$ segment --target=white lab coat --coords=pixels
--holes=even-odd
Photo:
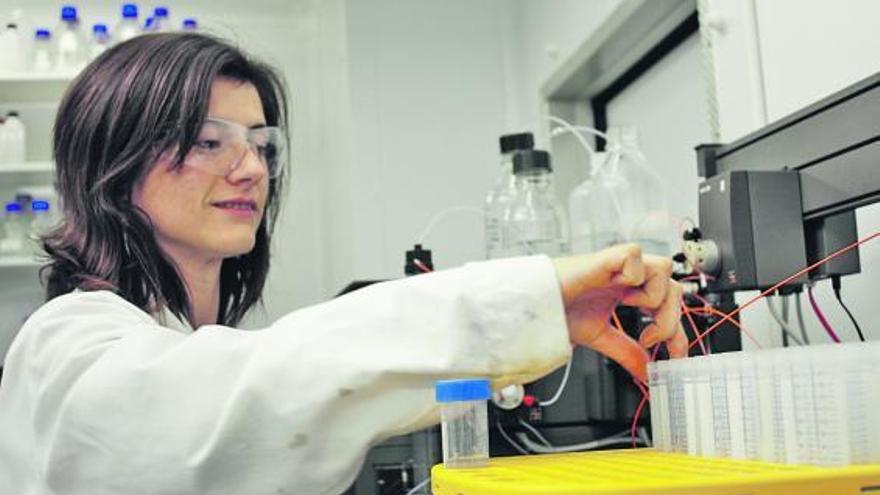
[[[38,309],[24,325],[7,355],[0,395],[0,491],[4,494],[339,494],[353,482],[370,444],[438,422],[433,386],[435,379],[486,376],[497,386],[534,380],[563,364],[571,352],[558,284],[550,260],[544,256],[468,264],[464,267],[372,286],[331,301],[290,313],[263,330],[245,331],[212,324],[191,332],[178,323],[163,327],[155,318],[110,292],[77,292],[58,297]]]

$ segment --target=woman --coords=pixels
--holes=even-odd
[[[433,381],[447,377],[488,376],[495,387],[534,380],[566,362],[573,344],[589,345],[615,359],[643,379],[647,347],[665,341],[673,355],[683,355],[687,344],[678,324],[679,287],[669,280],[670,264],[627,245],[591,255],[553,260],[534,257],[471,264],[461,268],[373,286],[332,301],[288,314],[264,330],[242,331],[232,328],[259,299],[269,265],[269,241],[283,183],[286,102],[282,85],[270,69],[223,42],[197,34],[162,34],[137,37],[104,53],[74,81],[59,108],[54,137],[57,183],[65,210],[62,225],[43,240],[48,256],[48,301],[26,321],[7,356],[0,396],[0,483],[6,494],[184,493],[339,493],[350,485],[369,446],[389,436],[421,428],[439,420],[433,398]],[[643,307],[655,320],[637,343],[608,326],[610,311],[619,302]]]

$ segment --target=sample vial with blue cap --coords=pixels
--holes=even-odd
[[[435,387],[435,397],[437,402],[443,404],[441,409],[443,460],[446,468],[468,468],[488,465],[489,453],[487,414],[487,401],[491,396],[491,387],[488,379],[437,380]]]

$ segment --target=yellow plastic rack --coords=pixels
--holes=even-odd
[[[698,457],[654,451],[650,448],[598,452],[492,458],[488,467],[472,469],[445,469],[441,464],[432,468],[432,488],[434,495],[716,495],[851,495],[880,494],[880,465],[856,466],[833,468],[785,465],[743,460]]]

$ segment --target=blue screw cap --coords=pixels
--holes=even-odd
[[[183,24],[182,24],[184,29],[197,29],[198,25],[197,20],[194,18],[188,18],[183,20]]]
[[[77,21],[77,11],[76,7],[67,5],[69,6],[63,6],[61,12],[61,19],[64,21]]]
[[[48,211],[50,208],[49,202],[44,200],[35,200],[31,202],[31,207],[32,211]]]
[[[17,201],[10,201],[5,204],[5,211],[8,213],[22,213],[22,204]]]
[[[138,8],[136,4],[131,3],[127,3],[122,6],[122,18],[138,18]]]
[[[169,11],[167,7],[155,7],[154,12],[154,17],[161,18],[167,18],[169,15]]]
[[[49,30],[47,29],[38,29],[35,31],[35,35],[36,39],[44,40],[45,39],[49,39],[51,38],[51,34]]]
[[[491,396],[491,389],[489,380],[484,378],[476,379],[440,380],[435,383],[435,400],[440,403],[469,401],[488,400]]]
[[[108,32],[108,26],[105,24],[94,24],[93,29],[93,33],[96,34],[107,34]]]

